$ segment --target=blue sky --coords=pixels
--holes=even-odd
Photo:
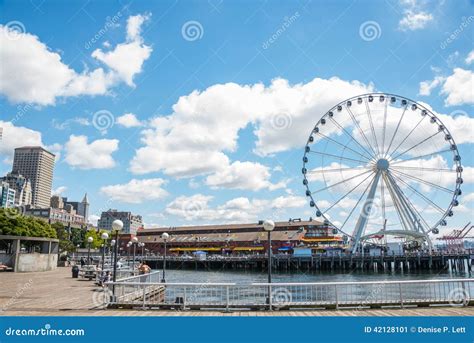
[[[307,138],[318,119],[333,106],[347,98],[372,91],[394,93],[428,104],[434,112],[452,120],[445,124],[459,145],[464,167],[472,166],[473,120],[473,1],[221,1],[121,1],[0,1],[0,23],[2,27],[0,86],[0,126],[4,127],[0,150],[0,173],[10,171],[13,147],[25,144],[41,144],[58,154],[54,178],[54,190],[72,199],[79,199],[88,192],[93,216],[109,208],[128,209],[143,216],[148,225],[177,225],[231,221],[244,222],[266,217],[285,220],[291,217],[308,217],[315,214],[308,204],[301,181],[301,160]],[[466,168],[462,206],[448,226],[461,225],[472,218],[472,171]]]

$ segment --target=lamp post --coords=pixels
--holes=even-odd
[[[162,278],[161,282],[164,283],[166,282],[165,278],[166,266],[167,246],[167,241],[169,238],[169,234],[165,232],[164,232],[161,237],[163,239],[164,243],[164,252],[163,265]]]
[[[141,242],[139,243],[139,247],[141,247],[141,258],[143,261],[144,257],[144,251],[145,243]]]
[[[104,274],[105,262],[105,255],[106,241],[109,237],[108,233],[107,232],[103,232],[101,235],[101,239],[103,240],[102,260],[102,274]]]
[[[131,243],[132,241],[133,249],[133,256],[132,265],[132,269],[135,269],[135,265],[136,251],[136,247],[138,244],[138,239],[137,237],[133,237]]]
[[[132,245],[132,243],[130,240],[127,244],[127,264],[129,268],[130,266],[130,249]]]
[[[263,224],[263,227],[266,232],[267,230],[268,238],[268,260],[267,264],[268,270],[268,295],[267,302],[269,305],[269,310],[272,310],[271,299],[271,292],[272,272],[271,270],[272,266],[272,252],[271,233],[275,227],[275,223],[271,220],[265,220]]]
[[[90,255],[91,245],[93,241],[93,237],[88,237],[87,242],[88,240],[88,265],[90,265],[90,261],[91,261]]]
[[[116,243],[115,239],[112,239],[110,242],[110,250],[109,248],[110,256],[110,260],[112,264],[113,262],[113,256],[115,249],[115,243]]]
[[[114,283],[112,289],[112,293],[115,301],[115,284],[116,280],[117,260],[118,249],[119,243],[118,236],[123,227],[123,222],[120,220],[114,220],[112,224],[112,228],[115,232],[114,240],[111,241],[111,245],[113,241],[114,249],[113,270],[113,281]]]

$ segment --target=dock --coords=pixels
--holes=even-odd
[[[211,310],[201,311],[160,310],[148,311],[125,309],[106,309],[101,305],[97,305],[102,289],[89,281],[71,278],[71,271],[70,267],[62,267],[52,271],[28,273],[19,273],[1,272],[0,277],[0,316],[7,316],[474,316],[474,307],[443,306],[437,307],[396,308],[390,309],[386,308],[380,309],[311,310],[293,311],[233,311],[227,312]]]

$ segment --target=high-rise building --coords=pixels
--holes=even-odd
[[[15,190],[15,206],[24,206],[31,205],[32,201],[32,193],[31,182],[27,178],[22,175],[18,173],[11,172],[4,177],[0,178],[0,180],[8,183],[10,187]]]
[[[37,146],[36,147],[28,146],[24,147],[16,148],[15,151],[12,172],[20,174],[30,180],[32,191],[32,206],[39,208],[48,208],[50,205],[50,200],[52,187],[53,173],[55,159],[55,155],[41,147]]]
[[[0,181],[0,207],[5,208],[13,208],[15,205],[15,191],[14,189],[10,187],[8,183],[4,181]]]
[[[117,219],[119,219],[123,222],[124,226],[123,225],[122,233],[136,234],[137,230],[143,226],[142,217],[139,215],[134,215],[130,212],[120,211],[115,210],[117,209],[110,209],[107,211],[101,213],[101,217],[98,222],[98,228],[105,230],[112,230],[112,222]]]

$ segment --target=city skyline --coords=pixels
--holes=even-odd
[[[253,222],[266,217],[283,220],[293,217],[308,218],[315,215],[304,193],[301,170],[304,147],[313,126],[323,114],[340,101],[363,93],[384,92],[399,94],[426,104],[444,123],[458,145],[463,161],[463,196],[447,229],[472,221],[473,190],[472,151],[474,120],[471,113],[474,102],[472,90],[474,53],[468,44],[474,18],[469,16],[469,2],[391,1],[366,8],[361,0],[331,4],[331,18],[326,5],[305,1],[284,4],[276,8],[265,2],[188,4],[170,1],[157,4],[118,3],[113,7],[94,2],[85,5],[73,2],[69,9],[48,4],[26,6],[21,13],[12,4],[8,7],[1,5],[2,63],[9,70],[0,72],[0,92],[2,139],[0,143],[0,175],[10,172],[14,148],[24,145],[40,145],[56,154],[54,193],[78,199],[87,191],[91,202],[90,219],[97,220],[102,212],[112,208],[142,215],[146,226],[170,226],[225,222]],[[35,54],[44,72],[16,54]],[[28,70],[37,74],[38,78],[27,78]],[[26,72],[15,75],[15,69]]]

